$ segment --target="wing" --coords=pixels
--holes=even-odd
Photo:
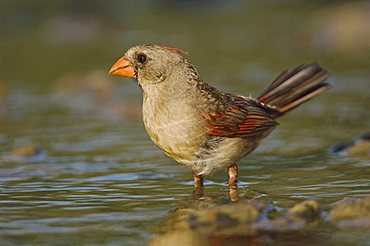
[[[271,130],[279,123],[273,120],[271,116],[262,104],[252,99],[233,96],[232,100],[222,111],[208,114],[206,118],[208,122],[209,129],[206,133],[211,136],[236,137],[250,137],[259,135]]]

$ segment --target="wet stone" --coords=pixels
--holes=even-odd
[[[166,224],[169,228],[200,230],[204,232],[213,232],[222,229],[233,227],[237,225],[248,225],[259,220],[266,217],[268,213],[272,211],[272,206],[267,203],[260,202],[256,200],[247,200],[236,204],[222,205],[199,209],[192,209],[186,208],[182,209],[178,209],[169,215]]]
[[[365,229],[370,230],[370,196],[366,197],[361,199],[346,198],[335,203],[332,209],[329,213],[329,218],[333,224],[340,228],[347,229],[354,228]]]
[[[298,203],[289,210],[285,210],[281,213],[275,213],[277,209],[272,203],[260,201],[256,199],[250,200],[243,200],[237,203],[223,204],[224,205],[216,204],[212,206],[209,202],[207,207],[202,207],[197,209],[191,208],[178,209],[170,213],[167,218],[162,224],[158,235],[153,238],[150,245],[161,245],[167,238],[172,240],[175,238],[182,241],[184,236],[187,235],[196,241],[193,243],[198,243],[203,242],[208,239],[219,241],[235,240],[239,238],[254,240],[258,238],[261,234],[271,237],[289,235],[298,235],[300,232],[314,221],[319,221],[321,212],[319,205],[316,201],[309,200]],[[190,204],[193,208],[193,204]]]
[[[349,156],[367,159],[370,159],[370,133],[367,133],[363,135],[352,140],[348,142],[341,143],[334,145],[331,149],[332,152],[338,154],[342,156]]]
[[[238,224],[256,222],[263,213],[269,213],[267,204],[261,202],[255,201],[246,201],[239,204],[233,205],[225,205],[216,207],[209,209],[204,210],[194,211],[192,215],[195,219],[196,223],[193,223],[194,227],[196,228],[198,224],[200,225],[208,223],[218,228],[222,227],[233,226]]]
[[[319,218],[320,216],[320,208],[318,202],[313,200],[307,200],[302,202],[295,204],[292,208],[288,210],[288,216],[290,219],[297,220],[313,221]]]
[[[26,144],[16,148],[12,151],[10,155],[5,156],[6,161],[23,162],[39,162],[45,159],[45,154],[41,147],[38,146],[30,143],[31,144]]]

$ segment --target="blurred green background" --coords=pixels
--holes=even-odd
[[[369,77],[370,32],[368,27],[369,19],[369,3],[365,1],[236,1],[173,1],[169,0],[149,1],[101,1],[97,0],[83,1],[52,1],[1,0],[0,5],[0,49],[1,53],[0,78],[8,83],[24,85],[34,85],[43,89],[65,73],[84,73],[96,69],[108,69],[114,59],[122,54],[131,46],[136,44],[153,43],[170,45],[189,51],[191,61],[197,64],[202,75],[210,81],[240,84],[246,81],[263,81],[267,83],[275,74],[283,69],[305,62],[318,61],[338,76]]]
[[[160,44],[177,47],[189,51],[188,60],[196,66],[204,81],[226,91],[256,96],[283,70],[305,63],[317,61],[333,74],[329,81],[335,86],[330,91],[318,97],[281,119],[279,128],[252,154],[239,163],[241,188],[249,187],[262,195],[257,199],[273,203],[281,211],[302,200],[313,199],[325,206],[347,197],[363,197],[369,194],[369,156],[339,156],[329,152],[330,147],[339,142],[347,141],[370,130],[370,1],[227,1],[163,0],[153,1],[47,0],[0,0],[0,245],[74,245],[78,244],[131,245],[144,245],[157,233],[167,233],[157,225],[176,208],[203,206],[202,200],[192,200],[191,171],[166,157],[151,143],[143,127],[141,117],[141,90],[129,79],[108,77],[108,69],[130,46],[140,44]],[[305,245],[360,244],[370,240],[366,232],[353,230],[342,231],[329,224],[323,223],[308,232],[314,237],[296,234],[293,241]],[[225,172],[210,177],[206,184],[207,204],[227,200]],[[266,235],[255,235],[259,242],[285,244],[292,242],[291,237],[280,239]]]

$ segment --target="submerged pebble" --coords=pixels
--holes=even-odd
[[[329,218],[332,222],[332,223],[341,228],[346,229],[353,228],[370,229],[370,196],[360,199],[346,198],[337,202],[333,205],[333,209],[329,213]]]
[[[16,148],[8,155],[7,155],[3,158],[8,161],[19,162],[39,162],[44,160],[45,158],[45,154],[41,147],[38,146],[30,143],[31,144],[26,144]]]
[[[312,221],[320,217],[320,208],[318,202],[313,200],[307,200],[302,202],[295,204],[292,208],[288,210],[288,217],[293,219],[300,220]]]
[[[192,242],[192,245],[200,245],[208,240],[214,240],[218,241],[233,240],[238,238],[249,239],[257,238],[262,233],[267,236],[288,235],[299,234],[301,229],[307,228],[309,226],[315,226],[319,222],[331,221],[335,225],[341,228],[361,228],[370,229],[370,196],[362,199],[344,199],[336,203],[329,213],[323,213],[317,201],[312,200],[308,200],[295,204],[292,208],[288,209],[281,213],[275,213],[278,209],[271,203],[263,202],[256,199],[244,200],[238,203],[234,203],[225,205],[208,204],[208,206],[199,209],[187,208],[178,209],[170,213],[162,224],[161,229],[163,233],[156,236],[151,240],[150,245],[169,245],[168,242]],[[187,245],[181,243],[177,245]]]
[[[349,142],[341,143],[334,145],[331,149],[332,152],[343,156],[350,156],[362,158],[369,158],[370,160],[370,133],[367,133],[350,141]]]

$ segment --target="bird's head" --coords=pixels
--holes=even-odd
[[[118,76],[122,76],[136,79],[141,86],[161,83],[165,81],[168,76],[172,73],[173,69],[185,60],[180,54],[187,53],[177,48],[157,45],[141,45],[132,47],[118,60],[114,64],[108,73]]]

